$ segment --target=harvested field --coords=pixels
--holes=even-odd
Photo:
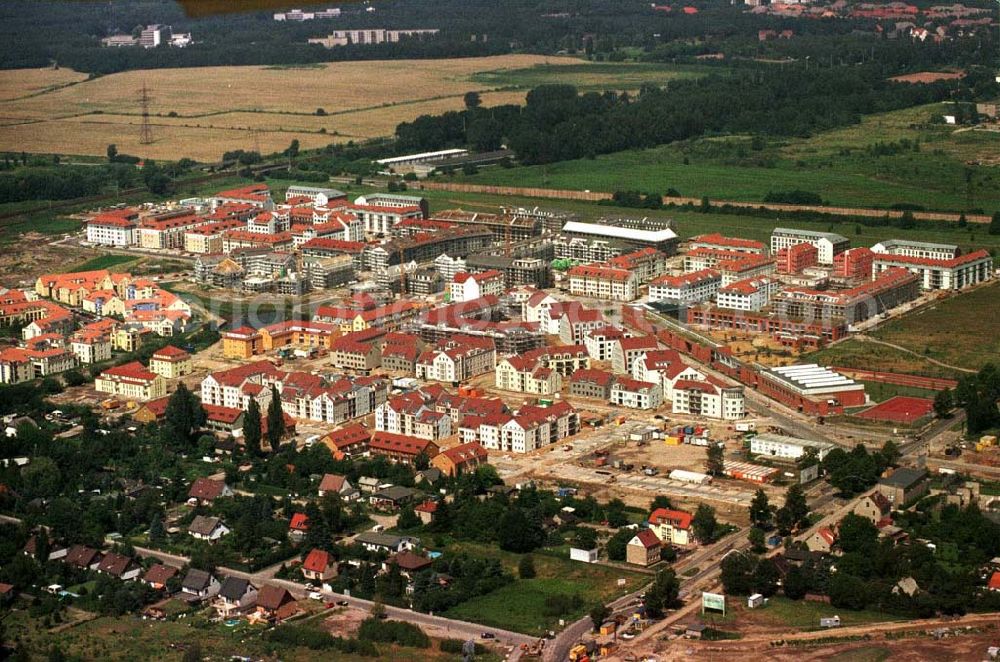
[[[472,81],[472,74],[529,68],[543,62],[555,70],[562,64],[580,64],[580,59],[514,55],[497,57],[436,60],[346,62],[305,69],[286,69],[262,67],[217,67],[131,71],[90,80],[74,72],[53,71],[49,78],[33,70],[26,75],[36,80],[26,88],[40,93],[25,97],[21,70],[0,71],[0,149],[19,150],[30,144],[36,152],[104,154],[108,143],[116,143],[121,152],[156,158],[189,157],[206,161],[216,161],[224,150],[253,149],[257,141],[264,152],[283,149],[296,138],[304,149],[349,139],[391,135],[398,123],[421,115],[461,109],[465,92],[480,90],[485,106],[523,101],[523,92],[491,92],[491,84]],[[155,143],[145,146],[137,144],[140,113],[138,94],[144,84],[149,90]],[[260,129],[259,135],[251,138],[248,128]],[[321,108],[327,115],[315,115]]]
[[[902,75],[893,77],[888,79],[896,82],[915,83],[931,83],[943,80],[949,80],[960,79],[965,76],[965,72],[917,72],[915,73]]]
[[[8,75],[12,72],[4,72],[0,77],[0,101],[7,101],[25,97],[86,80],[87,75],[68,69],[57,69],[45,68],[43,69],[25,69],[17,70],[16,75]]]

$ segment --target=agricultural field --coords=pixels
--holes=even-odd
[[[665,194],[671,187],[684,196],[740,201],[762,201],[768,192],[799,189],[818,193],[831,205],[888,207],[901,202],[934,210],[957,210],[983,209],[990,213],[1000,208],[1000,173],[996,173],[996,156],[1000,151],[1000,131],[959,129],[929,122],[930,118],[945,112],[945,104],[933,104],[865,117],[860,124],[817,134],[811,138],[756,143],[748,136],[704,138],[683,143],[538,166],[486,170],[476,175],[457,179],[476,183],[600,191],[635,190]],[[874,144],[904,141],[919,142],[919,149],[888,148],[886,153],[874,154]]]
[[[346,62],[300,67],[217,67],[132,71],[91,79],[70,70],[10,70],[0,72],[0,150],[19,150],[28,143],[38,152],[102,155],[108,143],[116,143],[121,152],[156,158],[174,159],[184,157],[215,162],[225,150],[261,148],[264,152],[284,149],[293,138],[304,148],[319,147],[333,142],[391,135],[399,122],[463,107],[463,95],[470,90],[481,91],[484,106],[520,102],[525,92],[510,89],[530,84],[531,75],[559,81],[558,70],[568,66],[567,82],[618,87],[636,87],[647,80],[658,81],[674,75],[667,67],[635,65],[635,74],[620,76],[618,71],[631,65],[600,66],[587,64],[576,58],[510,55],[486,58]],[[155,143],[144,146],[138,145],[139,91],[145,85],[149,91]],[[586,73],[591,66],[597,67],[593,76]],[[519,72],[507,80],[506,71]],[[534,65],[544,65],[533,75]],[[249,129],[260,131],[251,138]]]
[[[1000,316],[1000,284],[994,283],[947,299],[882,325],[871,335],[883,341],[909,348],[919,353],[947,364],[975,370],[990,362],[1000,366],[1000,337],[997,333],[996,321]]]

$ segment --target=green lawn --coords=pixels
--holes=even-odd
[[[966,165],[1000,151],[1000,134],[977,131],[955,132],[954,128],[928,123],[928,119],[945,111],[940,103],[866,117],[859,124],[818,134],[812,138],[776,140],[755,151],[749,136],[710,137],[643,150],[632,150],[585,159],[511,169],[489,168],[474,176],[457,178],[475,183],[598,191],[639,190],[664,194],[672,187],[684,196],[760,202],[769,191],[800,189],[816,192],[832,205],[888,207],[897,203],[909,203],[931,209],[950,210],[983,209],[989,212],[1000,210],[1000,194],[995,167]],[[920,143],[920,149],[877,155],[866,152],[866,148],[877,143],[904,139]]]
[[[91,259],[74,267],[70,272],[79,272],[104,269],[111,269],[111,268],[136,261],[138,258],[134,256],[108,253]]]
[[[1000,283],[993,284],[951,297],[941,302],[882,325],[873,335],[881,340],[912,349],[928,357],[963,368],[978,369],[990,362],[1000,365],[1000,336],[997,332],[996,320],[1000,318]]]
[[[819,629],[819,621],[821,617],[840,615],[842,626],[847,627],[881,622],[901,620],[900,617],[874,610],[853,611],[834,607],[824,603],[801,601],[793,601],[780,596],[771,597],[766,607],[740,612],[738,618],[741,622],[751,620],[756,623],[787,626],[808,629]]]
[[[932,399],[937,395],[935,391],[913,387],[903,386],[879,382],[859,380],[865,387],[866,392],[874,402],[881,402],[896,396],[906,396]]]
[[[855,339],[850,339],[801,357],[803,362],[815,362],[821,365],[904,373],[953,379],[957,379],[962,373],[927,362],[916,356],[888,347]]]
[[[651,577],[626,570],[571,561],[565,556],[555,557],[543,552],[533,554],[537,577],[529,580],[518,580],[494,592],[465,602],[445,612],[445,616],[476,622],[533,635],[541,635],[551,629],[559,629],[558,621],[561,617],[568,622],[578,619],[599,601],[604,602],[637,589],[651,581]],[[505,552],[493,547],[468,543],[455,543],[448,546],[446,554],[451,555],[462,552],[481,557],[498,558],[515,577],[520,555]],[[584,600],[580,608],[562,616],[545,614],[546,598],[556,595],[578,595]],[[618,578],[626,579],[625,587],[617,587]]]

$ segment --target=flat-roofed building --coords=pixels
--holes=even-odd
[[[832,443],[807,440],[789,436],[766,433],[752,437],[750,450],[752,454],[791,460],[797,460],[805,455],[810,448],[815,450],[818,461],[824,459],[828,453],[836,447]]]
[[[867,403],[864,385],[827,368],[813,363],[776,367],[760,372],[762,380],[799,396],[831,400],[835,400],[844,406],[859,406]]]

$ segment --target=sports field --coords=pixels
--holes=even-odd
[[[65,70],[0,70],[0,150],[101,155],[112,142],[122,152],[147,157],[172,159],[187,157],[209,162],[218,160],[224,150],[259,148],[265,152],[282,150],[295,138],[305,148],[392,134],[397,124],[423,115],[461,109],[466,91],[481,91],[484,106],[522,102],[525,91],[471,80],[474,74],[491,72],[500,77],[505,70],[523,71],[541,63],[549,73],[562,65],[579,65],[582,61],[574,58],[511,55],[485,58],[346,62],[298,68],[282,67],[216,67],[131,71],[87,80],[85,75]],[[142,146],[137,142],[141,118],[140,91],[144,84],[149,92],[154,144]]]
[[[929,414],[933,409],[933,401],[929,399],[904,396],[895,396],[858,414],[857,417],[873,420],[900,423],[911,423]]]

